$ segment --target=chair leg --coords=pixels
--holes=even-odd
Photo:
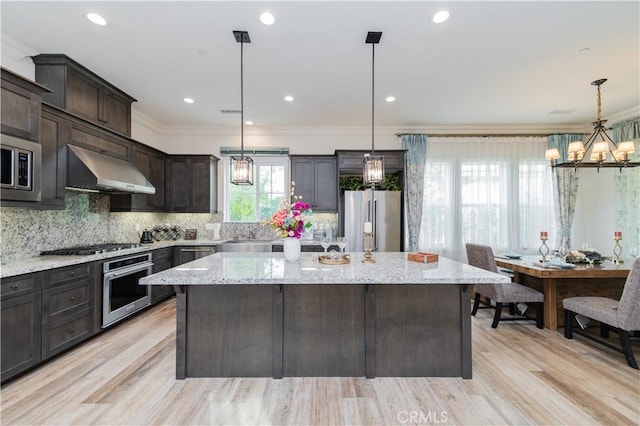
[[[621,343],[622,351],[625,356],[629,366],[635,369],[639,369],[635,359],[631,346],[629,332],[624,330],[619,330],[619,334]]]
[[[495,307],[495,313],[492,325],[491,327],[495,329],[497,327],[501,317],[502,305],[502,303],[498,302],[496,302]]]
[[[566,309],[564,311],[564,334],[565,338],[570,339],[574,338],[573,337],[571,311],[570,311]]]
[[[606,324],[601,322],[600,327],[600,336],[604,338],[609,338],[609,326]]]
[[[544,328],[544,314],[543,303],[539,302],[537,303],[536,304],[536,326],[539,330]]]
[[[473,316],[475,316],[477,312],[480,302],[481,295],[479,294],[481,293],[475,293],[475,295],[473,307],[471,314]]]

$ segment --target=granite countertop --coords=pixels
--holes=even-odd
[[[300,259],[295,263],[286,262],[281,253],[220,253],[193,261],[140,279],[140,284],[165,285],[220,285],[243,284],[389,284],[466,284],[510,282],[508,277],[472,267],[463,263],[440,257],[438,262],[425,264],[406,260],[407,252],[383,252],[375,254],[376,264],[362,264],[363,253],[351,253],[352,259],[351,263],[344,265],[325,265],[317,262],[318,253],[301,253]]]
[[[187,246],[191,245],[196,246],[219,245],[230,240],[195,239],[197,240],[175,240],[159,241],[149,244],[144,244],[136,248],[121,250],[93,255],[71,256],[73,255],[55,256],[42,256],[18,260],[7,263],[0,266],[0,278],[5,278],[30,273],[68,266],[134,254],[147,252],[153,250],[169,247],[178,246]],[[282,244],[282,240],[258,240],[261,242],[269,243],[273,245]],[[319,245],[318,242],[311,240],[303,240],[301,244],[308,245]]]

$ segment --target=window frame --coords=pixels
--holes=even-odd
[[[246,221],[230,220],[230,208],[231,204],[230,189],[231,182],[230,181],[230,156],[226,155],[221,158],[225,163],[223,177],[223,191],[224,195],[223,216],[223,222],[244,224],[251,223],[259,223],[262,219],[259,218],[260,204],[260,191],[259,193],[260,184],[258,171],[259,167],[272,166],[284,166],[284,180],[283,197],[290,193],[290,159],[288,155],[251,155],[254,163],[254,176],[252,188],[254,188],[254,215],[253,220]]]

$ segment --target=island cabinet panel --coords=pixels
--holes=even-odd
[[[383,377],[467,377],[463,372],[463,337],[460,332],[462,323],[467,321],[470,334],[470,320],[468,298],[466,303],[461,303],[461,286],[441,285],[420,286],[416,285],[373,285],[375,293],[374,312],[375,332],[375,376]],[[469,344],[468,372],[470,376],[470,346]]]
[[[1,340],[0,344],[1,354],[1,380],[4,382],[38,364],[41,358],[41,273],[35,273],[2,279],[1,287],[0,334]]]
[[[186,295],[186,303],[189,313],[186,323],[186,356],[184,360],[187,377],[274,377],[274,338],[278,340],[278,333],[274,333],[274,297],[280,293],[269,285],[222,285],[220,286],[189,286]],[[178,334],[178,359],[185,356],[180,347],[181,334]],[[178,324],[179,330],[181,320],[179,311]],[[179,298],[185,296],[179,293]]]
[[[287,285],[284,290],[283,368],[285,376],[331,376],[354,377],[365,376],[365,332],[364,285]]]

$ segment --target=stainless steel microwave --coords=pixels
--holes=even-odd
[[[2,200],[22,201],[41,201],[41,146],[39,143],[2,134],[0,140],[1,157],[0,166],[0,173],[1,177],[0,186],[0,194]]]

